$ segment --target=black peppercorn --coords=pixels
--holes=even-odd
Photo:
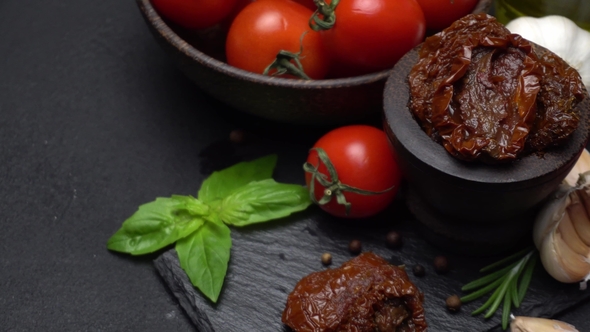
[[[449,311],[455,312],[459,310],[462,304],[460,298],[456,295],[451,295],[453,296],[449,296],[446,300],[446,305]]]
[[[357,255],[358,254],[361,252],[362,248],[361,242],[358,240],[352,240],[349,244],[349,249],[350,253]]]
[[[417,264],[413,266],[413,274],[418,277],[421,277],[425,275],[425,269],[422,265],[418,264]]]
[[[322,264],[328,266],[326,265],[330,265],[332,262],[332,255],[329,253],[324,253],[323,255],[322,253],[321,260]]]
[[[245,138],[246,135],[244,131],[239,129],[238,129],[230,131],[229,140],[233,143],[240,143],[244,142]]]
[[[437,273],[442,274],[446,273],[449,270],[447,258],[444,256],[436,256],[434,260],[434,268]]]
[[[401,234],[395,231],[392,231],[387,234],[386,239],[386,240],[388,247],[393,248],[400,248],[402,244],[402,238]]]

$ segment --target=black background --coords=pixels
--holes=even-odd
[[[240,156],[274,152],[280,154],[276,178],[284,181],[301,182],[300,164],[305,157],[306,149],[319,135],[318,131],[271,125],[267,122],[237,113],[202,93],[176,69],[152,38],[133,0],[68,0],[58,1],[2,0],[0,8],[0,331],[187,331],[195,330],[154,269],[154,255],[142,258],[114,254],[106,250],[106,241],[138,206],[158,196],[196,193],[201,182],[212,170],[231,163]],[[239,127],[257,132],[260,138],[257,144],[235,147],[227,142],[228,132]],[[574,324],[582,331],[590,331],[590,305],[586,304],[559,317]]]

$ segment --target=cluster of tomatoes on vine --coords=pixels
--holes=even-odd
[[[228,27],[224,35],[225,57],[228,64],[254,73],[316,79],[346,77],[371,73],[391,68],[404,54],[422,41],[427,32],[435,32],[444,29],[457,19],[471,12],[478,0],[152,0],[153,7],[166,19],[188,30],[201,30],[220,25]]]

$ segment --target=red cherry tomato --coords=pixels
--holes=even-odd
[[[331,51],[332,69],[329,76],[334,77],[342,77],[359,75],[391,68],[401,57],[424,39],[426,27],[424,15],[416,0],[341,0],[335,10],[336,20],[334,26],[330,29],[322,32],[326,47]]]
[[[312,11],[297,3],[285,0],[267,0],[254,2],[243,9],[234,20],[231,26],[227,37],[226,48],[227,62],[233,66],[256,73],[261,73],[275,60],[278,53],[282,50],[297,54],[302,49],[300,60],[304,71],[311,79],[322,79],[328,71],[328,59],[320,34],[310,29],[308,21],[312,15]],[[293,77],[286,75],[282,77]]]
[[[187,29],[204,29],[215,25],[219,23],[231,13],[236,4],[237,0],[151,0],[153,6],[163,17]]]
[[[238,8],[238,12],[242,10],[244,8],[249,4],[256,1],[257,0],[237,0],[237,4],[236,7]]]
[[[227,27],[229,30],[229,27],[235,18],[245,7],[251,3],[257,1],[255,0],[236,0],[236,4],[233,9],[232,11],[226,19],[224,23],[227,23]]]
[[[321,200],[330,186],[323,185],[317,177],[324,177],[329,182],[333,181],[326,163],[322,161],[316,148],[323,151],[333,166],[338,178],[339,183],[373,193],[365,195],[346,190],[341,191],[350,206],[348,214],[345,205],[337,203],[337,185],[331,189],[331,199],[325,204],[319,204],[322,209],[335,216],[351,218],[358,218],[372,216],[386,208],[394,199],[400,184],[401,176],[386,134],[382,130],[366,125],[352,125],[338,128],[329,132],[318,140],[310,151],[305,168],[306,172],[305,176],[307,185],[317,201]],[[312,190],[312,178],[314,179]]]
[[[303,5],[313,11],[315,11],[317,8],[313,0],[292,0],[299,3]]]
[[[451,25],[456,20],[470,13],[474,8],[478,1],[479,0],[417,0],[425,15],[427,28],[434,31],[439,31]]]

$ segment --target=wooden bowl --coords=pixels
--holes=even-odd
[[[490,165],[460,161],[451,155],[439,144],[433,141],[420,127],[408,107],[410,97],[407,77],[413,65],[417,62],[419,45],[403,57],[395,67],[387,81],[384,93],[384,107],[385,129],[398,156],[399,165],[407,180],[411,192],[415,195],[413,203],[424,206],[414,208],[422,222],[441,229],[435,231],[445,232],[450,236],[456,236],[458,232],[465,231],[464,236],[475,238],[473,232],[481,228],[497,229],[500,224],[511,225],[497,235],[510,237],[510,232],[516,225],[531,222],[530,214],[562,181],[572,168],[588,142],[590,123],[590,100],[588,96],[578,106],[581,115],[579,126],[568,140],[561,146],[546,150],[542,156],[531,154],[508,164],[498,165]],[[485,238],[492,236],[487,230],[480,235]]]
[[[216,58],[195,48],[195,42],[187,42],[191,36],[184,31],[164,21],[155,10],[149,0],[136,0],[140,10],[152,33],[161,46],[172,58],[181,71],[203,90],[215,98],[236,109],[268,119],[280,122],[296,124],[333,125],[348,123],[360,120],[370,115],[379,113],[382,109],[382,96],[384,84],[391,70],[350,78],[307,81],[270,77],[245,71],[231,66]],[[493,0],[480,0],[473,12],[487,11]]]

